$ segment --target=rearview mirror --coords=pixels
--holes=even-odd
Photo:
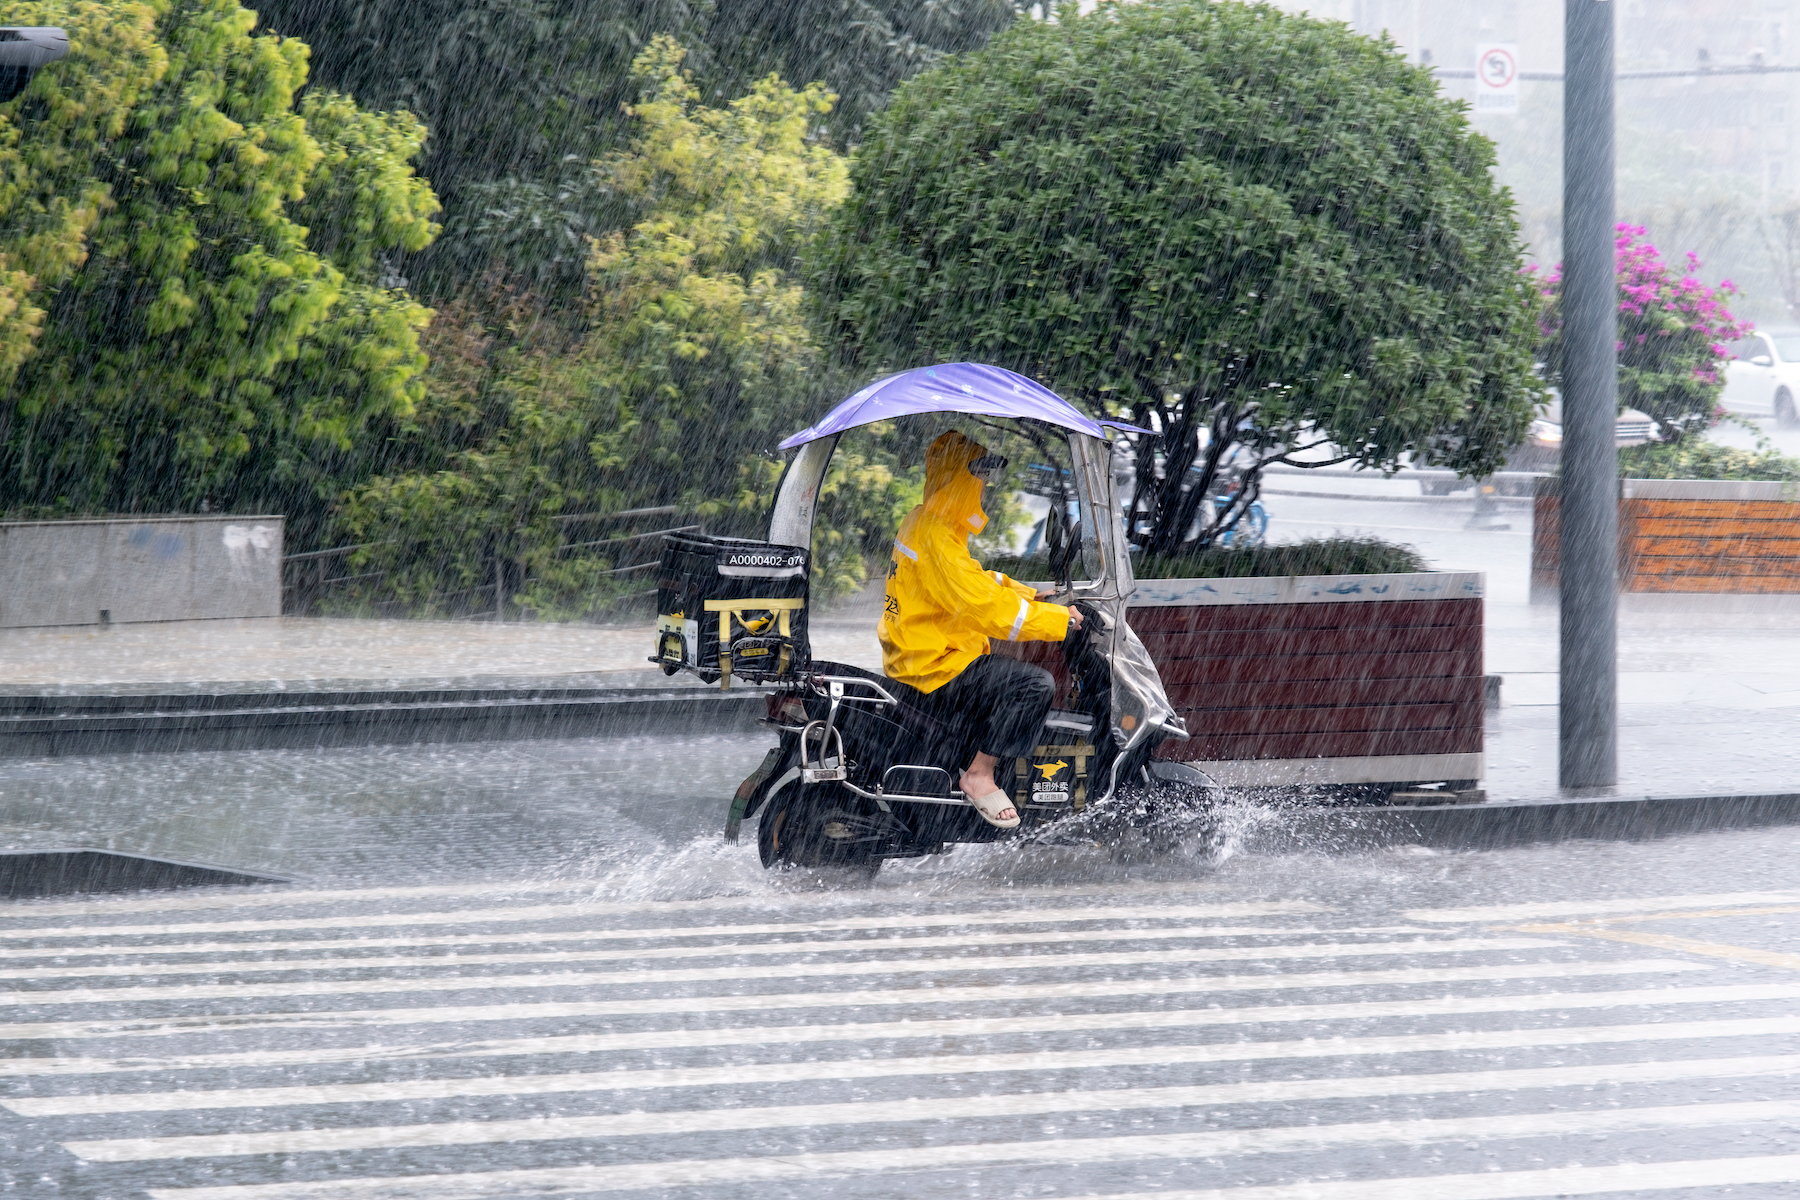
[[[1763,354],[1759,354],[1752,357],[1748,360],[1752,365],[1765,368],[1773,366],[1773,360],[1769,355]]]

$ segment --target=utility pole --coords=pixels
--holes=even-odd
[[[1609,787],[1617,783],[1617,543],[1618,475],[1615,426],[1617,417],[1617,293],[1614,239],[1614,4],[1604,0],[1565,0],[1564,190],[1562,315],[1564,348],[1560,520],[1560,712],[1559,781],[1564,789]]]

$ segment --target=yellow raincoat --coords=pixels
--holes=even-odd
[[[1062,640],[1070,621],[1067,607],[1034,601],[1035,590],[998,572],[985,571],[968,553],[967,538],[983,529],[988,520],[980,505],[982,482],[967,467],[988,451],[954,430],[939,437],[927,451],[924,499],[903,521],[893,547],[883,615],[878,627],[885,675],[925,692],[934,691],[959,675],[975,659],[988,652],[990,637],[1015,641]]]

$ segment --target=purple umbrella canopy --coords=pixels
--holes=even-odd
[[[780,442],[780,449],[789,449],[871,423],[905,416],[947,412],[1041,421],[1104,439],[1106,427],[1145,433],[1150,431],[1116,421],[1095,422],[1050,390],[1024,376],[996,366],[963,362],[918,368],[880,379],[860,389],[812,426]]]

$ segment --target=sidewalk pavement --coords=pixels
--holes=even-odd
[[[1706,597],[1625,597],[1619,615],[1619,795],[1671,795],[1800,792],[1800,597]],[[1488,714],[1486,789],[1491,799],[1541,799],[1556,797],[1559,623],[1556,605],[1529,603],[1530,501],[1500,500],[1508,530],[1480,532],[1464,529],[1475,506],[1471,493],[1426,499],[1405,479],[1367,482],[1368,500],[1344,499],[1342,478],[1295,482],[1285,475],[1281,485],[1294,490],[1269,501],[1272,537],[1284,540],[1337,535],[1376,536],[1414,545],[1435,569],[1483,571],[1486,579],[1486,672],[1503,676],[1502,708]]]
[[[110,695],[379,689],[665,687],[699,682],[686,674],[670,678],[648,662],[654,638],[650,626],[625,628],[528,623],[491,623],[284,617],[280,618],[0,630],[0,694]],[[814,653],[878,669],[880,658],[872,623],[824,619],[814,624]]]
[[[666,677],[648,663],[650,627],[281,618],[0,631],[0,694],[108,695],[319,690],[548,687],[554,688],[703,686],[689,676]],[[1620,795],[1800,792],[1800,597],[1790,611],[1734,612],[1732,598],[1694,601],[1687,612],[1620,612]],[[1554,606],[1528,603],[1529,512],[1520,504],[1507,511],[1515,527],[1499,532],[1466,532],[1472,497],[1414,498],[1395,480],[1385,495],[1350,501],[1341,494],[1271,496],[1272,536],[1283,538],[1367,533],[1414,544],[1436,568],[1484,571],[1488,582],[1486,671],[1503,676],[1502,709],[1488,714],[1486,789],[1492,799],[1538,799],[1556,796],[1558,614]],[[879,669],[874,630],[880,595],[871,591],[813,620],[813,649],[817,656]],[[1319,493],[1335,493],[1345,480],[1318,480]]]

